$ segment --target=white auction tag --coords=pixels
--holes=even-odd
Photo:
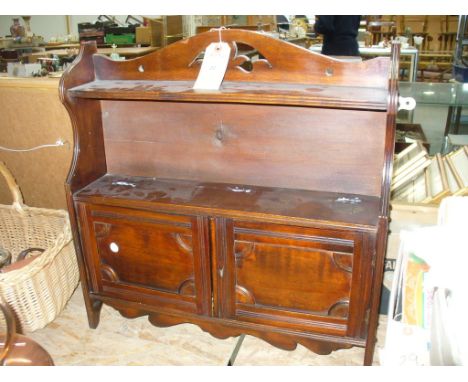
[[[201,68],[196,81],[192,89],[205,90],[218,90],[222,82],[228,65],[231,48],[226,42],[218,42],[216,43],[212,43],[206,48]]]

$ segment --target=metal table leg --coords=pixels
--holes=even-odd
[[[417,52],[411,55],[409,74],[408,72],[408,81],[411,82],[416,82],[417,80],[418,63],[419,57],[419,51],[415,51]]]
[[[444,133],[442,146],[441,149],[441,153],[445,155],[448,149],[448,134],[449,134],[452,122],[452,118],[454,110],[454,106],[448,106],[448,111]]]
[[[233,351],[227,364],[227,366],[233,366],[241,346],[245,337],[245,335],[243,334],[241,335],[240,335],[235,347]]]
[[[447,154],[450,147],[448,138],[448,134],[452,132],[458,135],[461,116],[462,106],[449,106],[445,129],[444,134],[444,139],[441,151],[442,154]]]

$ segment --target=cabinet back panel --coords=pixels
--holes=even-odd
[[[102,114],[108,172],[119,174],[245,184],[379,196],[384,158],[386,112],[379,112],[259,105],[185,103],[133,101],[102,101]]]

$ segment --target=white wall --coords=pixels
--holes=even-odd
[[[32,16],[30,23],[32,32],[37,35],[43,36],[46,41],[47,41],[53,36],[66,34],[66,20],[65,16],[47,16]],[[21,25],[24,25],[24,22],[20,16],[0,15],[0,36],[10,35],[10,27],[13,23],[12,19],[15,17],[19,17]]]
[[[67,36],[67,27],[66,16],[62,15],[33,15],[31,18],[31,31],[35,34],[44,37],[45,41],[49,41],[51,37]],[[78,36],[78,23],[87,22],[93,22],[97,20],[98,15],[72,15],[70,18],[71,34]],[[4,15],[0,15],[0,36],[3,37],[10,34],[10,27],[13,23],[12,19],[17,16],[20,20],[20,24],[25,25],[21,17],[22,16]],[[123,23],[128,15],[123,15],[115,17]],[[158,17],[154,15],[149,16],[150,17]]]

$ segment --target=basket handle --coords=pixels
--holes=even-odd
[[[9,188],[13,198],[13,208],[19,212],[23,212],[24,203],[22,195],[20,190],[13,176],[7,167],[4,162],[0,161],[0,172],[5,179],[8,187]]]
[[[16,323],[14,318],[13,313],[10,307],[0,299],[0,311],[2,311],[5,318],[6,324],[6,331],[4,344],[3,348],[0,352],[0,365],[3,366],[6,360],[8,354],[14,345],[13,341],[16,333]]]

